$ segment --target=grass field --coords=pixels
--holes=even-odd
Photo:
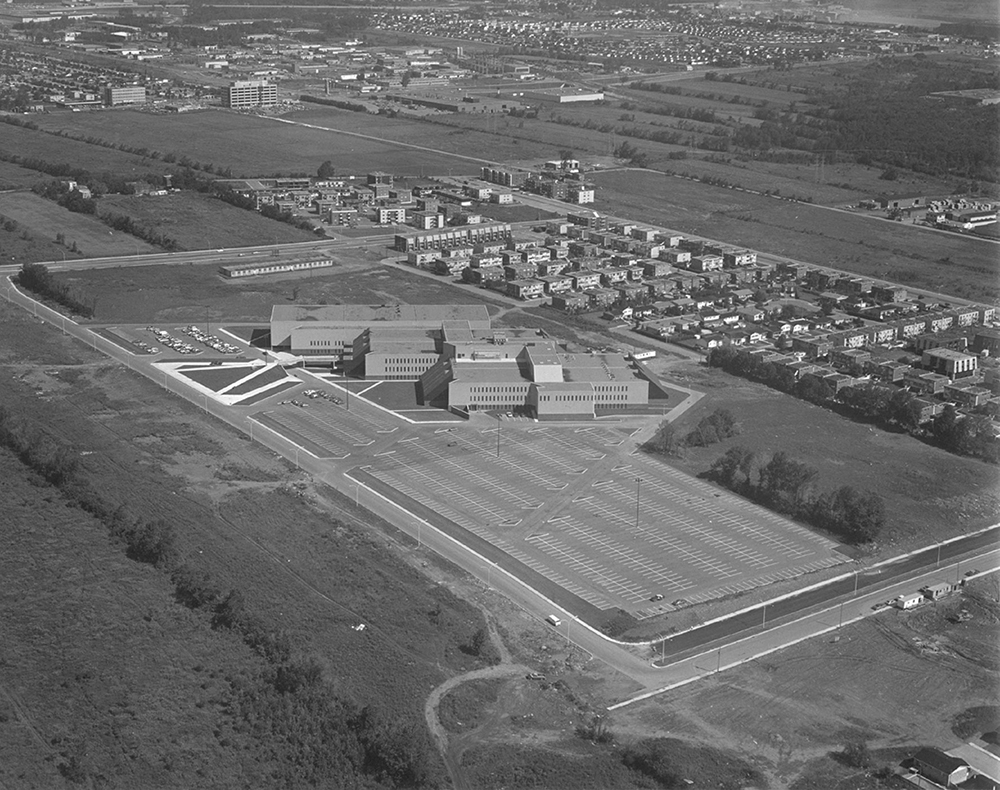
[[[904,434],[890,433],[844,418],[830,411],[719,371],[692,365],[671,368],[670,374],[681,384],[710,393],[676,425],[681,432],[692,429],[699,419],[720,407],[730,410],[742,426],[742,434],[708,448],[687,448],[682,459],[669,462],[692,474],[700,474],[731,446],[744,445],[763,455],[782,451],[819,469],[818,487],[828,489],[847,485],[876,491],[885,499],[888,517],[888,534],[879,549],[886,556],[996,523],[1000,516],[997,469],[981,462],[949,454]]]
[[[5,124],[0,142],[0,149],[24,157],[41,159],[50,163],[66,164],[96,173],[111,172],[126,179],[132,176],[137,178],[151,172],[162,172],[169,167],[160,160],[149,159],[126,153],[117,150],[49,134],[44,132]],[[83,117],[84,113],[66,113],[65,116],[58,114],[37,116],[38,125],[50,124],[54,127],[60,127],[59,119]],[[121,117],[109,118],[109,129],[121,123]],[[44,174],[38,174],[41,179],[52,179]],[[137,142],[139,146],[152,147],[145,143]]]
[[[363,173],[373,169],[399,174],[468,173],[478,172],[478,165],[458,158],[339,134],[329,131],[286,124],[265,118],[215,111],[204,111],[171,116],[129,111],[125,117],[120,113],[85,113],[46,116],[37,122],[46,129],[70,132],[187,156],[199,162],[232,169],[235,175],[256,176],[297,172],[314,173],[322,162],[330,160],[338,173]],[[347,116],[355,126],[352,131],[393,139],[385,130],[392,123],[381,117],[374,123],[371,116],[342,111],[320,115]],[[455,150],[456,143],[447,130],[432,130],[413,140],[404,134],[400,139],[446,151]],[[311,123],[325,125],[317,115],[307,115]]]
[[[201,193],[185,191],[162,196],[107,195],[100,200],[100,210],[129,216],[140,225],[177,241],[183,249],[203,249],[315,240],[316,235],[282,222],[265,218],[257,213],[240,209]]]
[[[1000,294],[1000,248],[990,242],[884,222],[804,204],[788,202],[644,171],[618,171],[595,175],[593,179],[599,188],[595,209],[761,251],[976,300],[991,300]]]
[[[860,772],[832,758],[849,738],[863,738],[876,753],[873,768],[894,763],[926,744],[949,750],[963,741],[952,730],[954,717],[971,707],[998,704],[996,644],[999,609],[983,581],[964,594],[908,614],[893,609],[842,629],[839,641],[817,638],[724,673],[715,680],[685,687],[617,712],[613,724],[623,736],[665,730],[699,740],[708,739],[768,761],[774,787],[793,787],[797,790],[827,790],[834,787],[862,787]],[[962,625],[947,619],[964,606],[974,617]],[[844,781],[854,772],[856,783]]]
[[[339,696],[361,705],[375,705],[394,718],[421,722],[424,695],[450,674],[476,667],[477,661],[460,650],[483,623],[478,612],[398,558],[393,529],[325,488],[313,488],[280,460],[120,366],[101,360],[20,312],[0,305],[4,331],[0,336],[0,403],[44,425],[47,435],[75,450],[85,448],[80,470],[109,503],[142,503],[142,517],[170,519],[182,557],[213,577],[220,589],[238,588],[261,621],[288,634],[296,654],[315,656]],[[226,702],[256,670],[214,643],[218,636],[209,630],[201,642],[189,637],[188,625],[208,626],[173,600],[168,580],[150,568],[108,561],[106,537],[66,520],[67,510],[58,497],[49,497],[61,516],[38,526],[37,486],[4,491],[9,513],[28,514],[3,559],[7,598],[0,704],[14,728],[1,747],[0,769],[42,772],[32,786],[53,786],[45,758],[72,747],[121,786],[267,787],[279,744],[232,736],[223,715]],[[41,557],[52,573],[35,572]],[[363,634],[351,629],[361,621],[369,626]],[[213,760],[217,747],[226,747],[224,758]],[[8,784],[26,786],[15,772]]]
[[[38,182],[48,179],[48,176],[37,171],[27,169],[8,162],[0,162],[0,189],[5,190],[16,189],[29,187]]]
[[[55,203],[29,192],[0,193],[0,215],[18,222],[22,228],[38,239],[54,239],[59,232],[65,235],[66,245],[70,246],[75,242],[82,253],[89,257],[97,257],[140,254],[159,250],[143,241],[122,232],[112,231],[93,216],[71,212]],[[53,259],[62,260],[61,252],[57,251]]]
[[[377,304],[402,301],[413,304],[434,304],[458,298],[460,302],[473,304],[478,301],[474,293],[457,294],[446,283],[398,269],[378,266],[381,251],[373,251],[368,257],[357,251],[335,268],[289,277],[259,277],[236,281],[221,279],[215,266],[190,266],[180,271],[168,266],[151,266],[126,269],[108,269],[58,273],[56,277],[87,299],[97,298],[96,317],[98,321],[144,324],[152,322],[204,322],[207,316],[214,322],[246,322],[261,323],[269,321],[272,305],[293,300],[300,304],[353,303]]]

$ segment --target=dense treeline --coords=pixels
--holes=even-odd
[[[23,263],[16,280],[19,286],[41,297],[52,301],[66,308],[74,314],[90,318],[93,314],[92,307],[81,302],[70,293],[68,286],[55,280],[44,265],[37,263]]]
[[[769,458],[761,457],[746,447],[738,446],[732,448],[714,462],[704,476],[736,493],[773,510],[807,522],[831,532],[849,544],[862,544],[876,539],[885,527],[886,515],[884,502],[878,494],[845,486],[832,491],[817,494],[814,487],[818,474],[816,469],[779,452]]]
[[[950,452],[975,457],[990,463],[1000,463],[1000,445],[994,437],[989,416],[985,414],[960,415],[950,403],[930,422],[921,422],[922,407],[916,395],[902,388],[874,383],[866,383],[844,388],[835,394],[833,387],[821,380],[808,376],[796,380],[794,373],[783,366],[764,361],[760,357],[734,347],[720,347],[710,351],[706,362],[711,366],[719,367],[729,373],[753,380],[821,406],[832,407],[851,416],[873,422],[886,429],[907,431],[913,436],[927,440]]]
[[[130,558],[156,567],[171,575],[178,600],[191,608],[207,612],[211,627],[233,632],[261,657],[265,668],[259,673],[231,678],[233,695],[227,708],[237,731],[251,737],[258,748],[253,759],[270,768],[269,786],[279,788],[316,787],[417,788],[435,783],[431,758],[435,750],[421,720],[391,717],[374,708],[360,706],[339,696],[314,658],[297,651],[286,633],[272,627],[251,611],[239,590],[232,589],[223,595],[210,576],[181,561],[174,529],[165,521],[143,519],[126,507],[112,505],[81,472],[73,449],[58,443],[37,426],[0,405],[0,442],[77,506],[101,521]]]
[[[844,154],[861,163],[906,168],[935,175],[995,181],[1000,180],[1000,152],[994,142],[1000,135],[1000,117],[995,106],[980,106],[970,103],[941,102],[927,97],[934,92],[996,87],[989,75],[954,64],[942,64],[919,54],[911,58],[883,58],[854,74],[845,88],[831,88],[808,97],[809,107],[798,109],[793,102],[785,112],[772,112],[759,127],[741,126],[733,138],[733,145],[747,149],[792,148],[809,151],[834,159]]]

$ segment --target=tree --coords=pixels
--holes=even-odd
[[[739,445],[731,448],[714,462],[708,471],[707,477],[729,489],[738,492],[748,492],[754,487],[752,477],[753,471],[756,461],[756,454],[747,447]]]
[[[335,173],[334,166],[330,160],[325,160],[319,167],[317,171],[317,177],[321,179],[328,179],[333,177]]]
[[[660,423],[655,433],[646,443],[644,447],[647,451],[664,455],[673,456],[677,455],[679,451],[681,443],[674,426],[671,422],[665,420]]]
[[[818,475],[818,471],[814,468],[792,459],[784,451],[778,451],[761,470],[757,489],[761,500],[778,511],[793,513],[798,512],[806,500],[808,488]]]
[[[559,154],[561,163],[564,168],[567,166],[567,163],[574,159],[574,152],[572,149],[564,148],[559,150]]]
[[[232,588],[223,601],[216,605],[215,611],[212,622],[213,627],[233,628],[240,622],[244,615],[245,603],[243,596],[238,590]]]

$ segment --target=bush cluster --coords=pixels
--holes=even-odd
[[[861,544],[875,540],[885,528],[886,510],[882,497],[870,491],[859,491],[848,485],[829,492],[817,493],[814,486],[819,474],[815,468],[791,458],[785,452],[778,452],[769,458],[760,456],[744,446],[735,446],[718,458],[704,475],[710,480],[775,511],[800,519],[831,532],[849,544]]]

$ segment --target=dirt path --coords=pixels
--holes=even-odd
[[[432,691],[425,704],[425,717],[429,730],[439,749],[455,790],[463,790],[468,787],[461,768],[461,758],[465,748],[456,748],[454,743],[449,741],[449,734],[441,724],[438,714],[438,706],[445,695],[463,683],[475,680],[497,678],[515,675],[530,671],[527,667],[513,662],[509,651],[497,632],[492,615],[487,610],[482,609],[486,620],[491,641],[500,656],[500,663],[491,667],[475,670],[450,678]]]

